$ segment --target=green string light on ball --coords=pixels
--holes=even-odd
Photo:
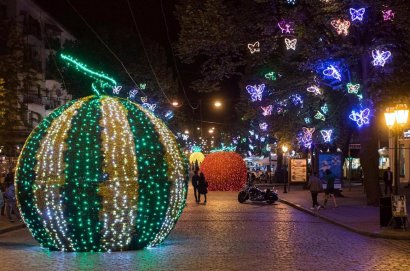
[[[20,210],[29,229],[41,245],[52,250],[69,251],[116,251],[136,249],[160,244],[174,227],[185,205],[188,164],[173,135],[166,125],[151,112],[140,105],[120,98],[103,95],[99,94],[75,100],[59,108],[43,120],[29,137],[20,155],[16,177],[17,196]]]

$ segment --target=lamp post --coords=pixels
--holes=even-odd
[[[400,177],[399,168],[398,145],[398,137],[403,128],[404,125],[407,124],[409,111],[406,104],[400,103],[394,107],[390,107],[386,108],[385,113],[384,112],[386,124],[389,128],[393,135],[394,155],[394,173],[393,171],[394,179],[394,194],[397,195],[399,194]]]

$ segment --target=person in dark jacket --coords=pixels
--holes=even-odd
[[[199,178],[200,178],[198,174],[198,170],[194,170],[194,176],[193,174],[191,182],[193,187],[194,192],[195,200],[197,203],[199,202],[198,191]]]
[[[198,203],[200,202],[200,198],[201,194],[203,194],[205,199],[204,202],[205,205],[207,201],[207,199],[206,197],[208,184],[203,173],[201,172],[199,177],[198,190]]]
[[[330,196],[332,198],[334,203],[334,207],[338,207],[337,206],[336,200],[334,194],[334,190],[335,176],[331,171],[330,169],[326,169],[325,173],[324,178],[326,182],[325,197],[323,207],[325,207]]]

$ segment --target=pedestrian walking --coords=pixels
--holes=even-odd
[[[331,197],[332,198],[334,203],[334,207],[337,207],[336,198],[335,200],[334,191],[334,187],[335,177],[333,173],[332,173],[330,169],[326,169],[325,173],[324,178],[326,182],[325,197],[323,207],[326,207],[329,197]]]
[[[193,187],[195,199],[196,202],[199,203],[198,190],[199,178],[200,178],[198,174],[198,170],[195,170],[194,173],[193,177],[192,175],[191,183]]]
[[[392,191],[393,173],[392,172],[389,166],[386,171],[383,174],[383,178],[385,186],[384,192],[386,196],[387,194],[387,189],[391,195]]]
[[[198,203],[200,203],[200,198],[202,193],[204,196],[204,203],[205,205],[207,201],[207,197],[206,196],[208,191],[207,190],[208,184],[203,173],[201,172],[199,177],[198,188]]]
[[[321,181],[317,176],[317,172],[314,173],[314,174],[309,177],[308,187],[310,191],[312,200],[312,205],[311,209],[314,210],[314,209],[319,210],[320,208],[320,206],[317,199],[320,192],[323,192],[323,186]]]
[[[6,192],[5,192],[4,196],[6,200],[7,208],[7,216],[10,222],[14,222],[14,220],[12,218],[11,213],[13,212],[18,220],[19,220],[20,222],[21,218],[19,211],[17,207],[16,200],[15,191],[14,182],[7,184]]]

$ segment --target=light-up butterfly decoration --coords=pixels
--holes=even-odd
[[[254,102],[260,100],[258,101],[262,101],[262,95],[264,91],[265,87],[265,84],[262,84],[258,85],[248,85],[247,84],[246,89],[251,96],[251,101]]]
[[[138,90],[136,89],[132,89],[129,93],[129,97],[130,99],[134,99],[136,95],[138,92]]]
[[[297,4],[296,3],[296,0],[287,0],[287,3],[293,5]]]
[[[364,124],[368,125],[370,121],[369,117],[370,113],[370,109],[367,108],[363,110],[360,110],[360,112],[357,112],[353,110],[349,116],[350,119],[356,122],[356,123],[358,127],[362,127]]]
[[[336,30],[339,35],[344,35],[346,36],[348,34],[350,25],[351,24],[350,21],[346,20],[336,19],[331,21],[331,24]]]
[[[322,93],[322,92],[318,86],[314,85],[309,87],[308,86],[307,91],[314,94],[315,96],[323,94]]]
[[[268,127],[268,124],[265,122],[259,124],[259,128],[263,131],[266,131]]]
[[[322,112],[325,114],[327,114],[329,109],[328,110],[328,105],[325,103],[321,108]]]
[[[256,52],[260,52],[260,45],[259,41],[257,41],[253,44],[249,44],[247,45],[249,50],[250,50],[250,53],[253,54]]]
[[[319,111],[317,111],[314,117],[316,119],[320,120],[325,121],[326,119],[325,115]]]
[[[277,79],[276,74],[276,73],[272,71],[273,72],[269,72],[264,75],[265,78],[269,80],[273,81]]]
[[[291,39],[293,40],[286,38],[285,39],[286,49],[289,50],[296,50],[297,39]]]
[[[145,103],[141,104],[148,109],[153,112],[155,111],[157,105],[155,104]]]
[[[341,74],[337,68],[332,65],[330,65],[325,69],[323,70],[322,74],[329,77],[333,77],[333,78],[338,80],[341,81]]]
[[[359,91],[361,86],[360,84],[356,84],[348,83],[346,86],[349,94],[359,94]]]
[[[142,103],[146,103],[148,100],[149,99],[145,96],[143,97],[141,97],[141,101]]]
[[[181,136],[184,141],[187,141],[189,137],[189,135],[183,134]]]
[[[333,131],[334,130],[330,129],[328,130],[320,130],[320,132],[323,138],[324,142],[331,142],[331,138]]]
[[[113,94],[117,94],[118,95],[122,88],[122,86],[115,86],[111,89],[113,90]]]
[[[168,120],[172,119],[174,117],[174,113],[171,111],[167,111],[165,114],[165,118]]]
[[[394,19],[395,13],[394,14],[393,10],[383,10],[382,12],[384,21],[392,21]]]
[[[315,128],[312,128],[302,127],[303,133],[302,139],[301,140],[305,147],[310,149],[313,142],[312,140],[313,134],[315,130]]]
[[[309,117],[305,117],[304,120],[306,124],[310,124],[311,123],[311,119]]]
[[[141,90],[145,90],[146,88],[146,83],[141,83],[140,82],[139,87]]]
[[[298,94],[292,94],[289,98],[295,106],[301,105],[299,106],[303,107],[303,101],[302,97]]]
[[[365,8],[361,8],[356,10],[357,9],[351,8],[349,9],[350,13],[352,22],[353,21],[357,20],[362,21],[366,10]]]
[[[372,50],[372,55],[373,59],[372,64],[375,66],[379,66],[384,67],[384,64],[385,66],[387,60],[391,57],[391,53],[392,52],[388,51]]]
[[[269,105],[265,107],[261,106],[262,111],[263,111],[262,115],[265,116],[267,116],[272,115],[272,111],[273,107],[272,105]]]
[[[284,21],[286,20],[280,20],[282,21],[278,22],[278,26],[280,29],[282,34],[291,34],[295,31],[294,30],[291,23],[289,22]]]

